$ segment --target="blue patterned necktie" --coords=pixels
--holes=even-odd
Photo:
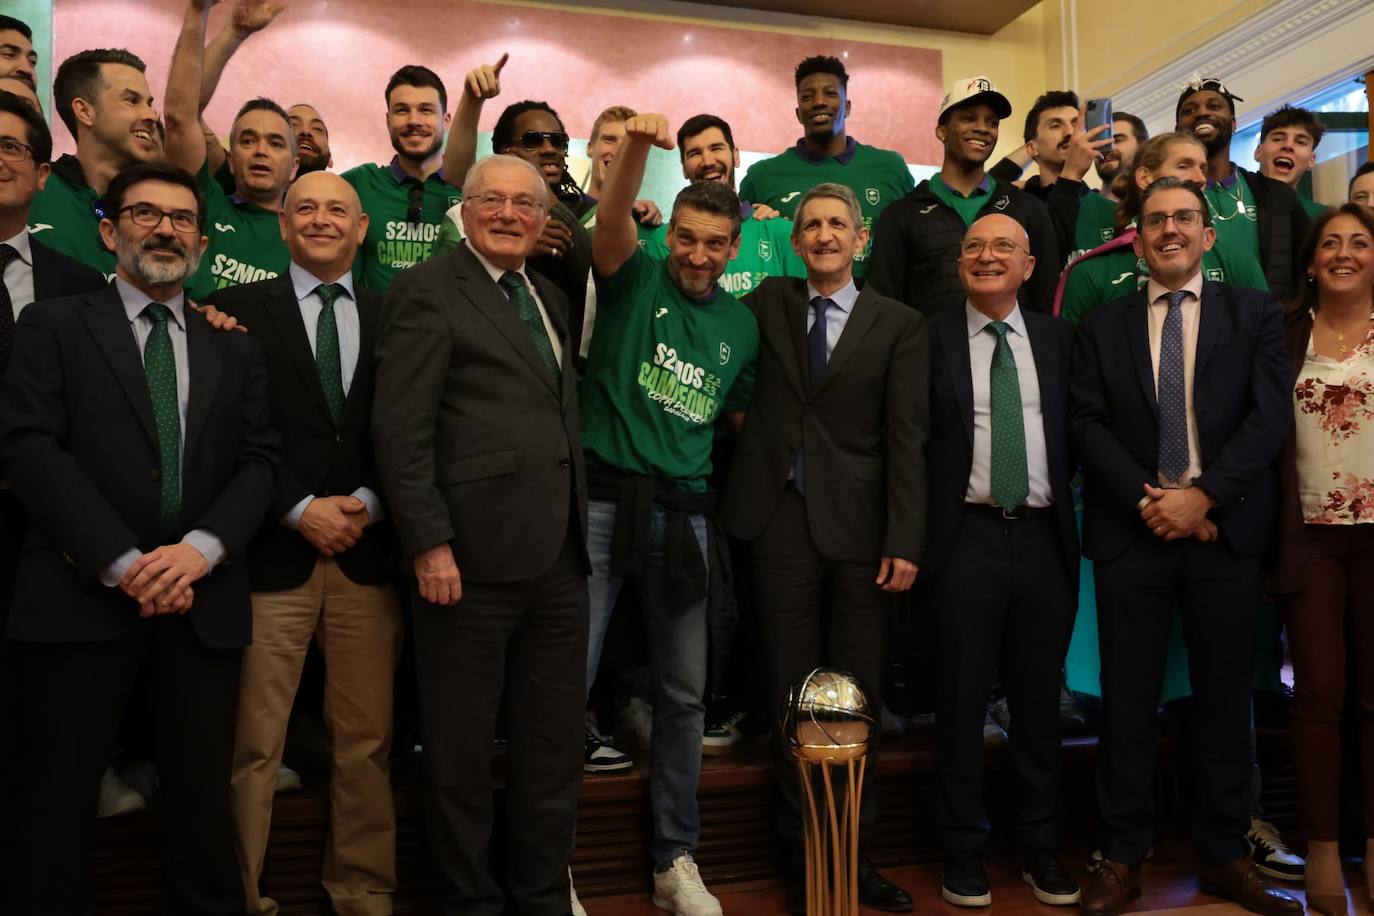
[[[810,302],[815,312],[815,319],[808,334],[809,369],[810,389],[814,390],[823,376],[828,362],[827,343],[827,310],[836,304],[832,299],[818,296]],[[796,489],[804,495],[804,449],[799,448],[794,456],[793,481]]]
[[[1189,451],[1185,389],[1182,302],[1189,295],[1187,291],[1180,290],[1167,294],[1168,308],[1162,329],[1158,373],[1159,442],[1158,447],[1158,470],[1168,481],[1177,481],[1189,466]]]

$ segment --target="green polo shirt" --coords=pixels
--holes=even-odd
[[[99,232],[100,215],[97,211],[97,194],[87,185],[78,160],[73,155],[64,155],[53,163],[52,171],[43,189],[36,194],[29,208],[28,219],[30,235],[49,247],[100,271],[108,277],[114,276],[116,264],[115,254],[106,248]]]
[[[735,296],[742,296],[757,288],[765,278],[772,276],[806,277],[805,265],[791,248],[792,220],[781,217],[765,220],[754,219],[752,212],[741,224],[739,249],[735,258],[731,259],[718,282],[721,288]],[[668,223],[656,229],[648,241],[641,245],[655,259],[663,260],[668,254],[667,233]]]
[[[914,189],[915,183],[902,157],[897,152],[864,145],[849,137],[845,151],[837,156],[817,158],[805,146],[803,141],[777,156],[758,162],[749,168],[739,187],[740,199],[766,204],[792,219],[802,196],[816,184],[834,182],[850,187],[856,195],[870,236],[870,245],[854,262],[854,276],[866,277],[871,249],[871,233],[878,218],[886,207]]]
[[[1215,249],[1221,249],[1235,260],[1247,254],[1258,262],[1260,256],[1258,220],[1258,212],[1247,182],[1234,170],[1229,178],[1224,182],[1208,181],[1204,192],[1210,206],[1216,235]]]
[[[444,179],[442,170],[431,175],[422,183],[402,170],[397,156],[386,166],[369,163],[348,170],[341,176],[354,187],[369,218],[367,235],[355,261],[354,276],[367,288],[379,293],[385,292],[396,273],[431,258],[446,212],[461,201],[461,192]],[[412,188],[421,187],[420,220],[409,222]]]
[[[1077,325],[1091,308],[1129,295],[1146,287],[1148,279],[1148,266],[1143,258],[1138,258],[1129,246],[1108,253],[1081,260],[1070,265],[1062,302],[1061,316]],[[1267,284],[1258,260],[1215,246],[1203,255],[1202,270],[1204,279],[1236,286],[1267,291]]]
[[[986,205],[995,185],[995,179],[985,174],[979,183],[968,196],[948,186],[938,172],[931,176],[928,183],[929,190],[943,203],[957,212],[967,227],[972,225],[981,209]]]
[[[1109,241],[1115,236],[1115,222],[1117,203],[1104,197],[1098,192],[1087,194],[1080,198],[1079,213],[1075,225],[1074,246],[1077,251],[1089,251]]]
[[[195,302],[202,302],[217,289],[278,277],[286,273],[290,264],[290,254],[281,236],[278,212],[264,209],[235,195],[227,194],[207,167],[203,166],[196,177],[206,201],[205,234],[209,241],[198,271],[187,287],[187,293]]]
[[[1315,219],[1327,209],[1327,205],[1318,202],[1299,195],[1300,202],[1310,219]]]
[[[673,482],[681,490],[703,491],[710,473],[714,426],[721,413],[744,410],[751,397],[759,337],[755,316],[733,296],[718,288],[704,301],[690,299],[672,282],[665,263],[638,249],[612,277],[597,280],[597,319],[579,392],[583,447],[589,459],[632,475],[649,475]]]

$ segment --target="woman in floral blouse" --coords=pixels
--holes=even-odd
[[[1374,593],[1369,573],[1374,552],[1374,214],[1351,203],[1325,212],[1312,223],[1301,253],[1308,280],[1292,311],[1289,338],[1294,376],[1294,430],[1282,456],[1283,503],[1272,589],[1283,596],[1295,679],[1291,732],[1302,822],[1309,844],[1306,874],[1309,907],[1333,916],[1347,912],[1337,843],[1341,754],[1340,723],[1346,683],[1346,632],[1353,633],[1362,719],[1366,862],[1374,864]]]

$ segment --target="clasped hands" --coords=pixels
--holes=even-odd
[[[192,544],[178,543],[159,547],[138,557],[131,565],[119,583],[119,588],[138,603],[140,616],[146,618],[159,614],[184,613],[190,609],[194,598],[192,584],[209,573],[209,565],[204,555]]]
[[[1185,538],[1193,538],[1205,542],[1215,542],[1218,538],[1218,529],[1206,514],[1216,503],[1204,490],[1194,487],[1165,489],[1146,483],[1143,487],[1145,495],[1137,504],[1142,519],[1153,535],[1169,541]]]

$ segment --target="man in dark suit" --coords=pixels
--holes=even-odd
[[[919,312],[853,284],[852,265],[869,241],[857,199],[849,187],[825,182],[807,192],[796,211],[791,244],[806,266],[807,278],[770,278],[745,300],[759,323],[760,343],[755,387],[726,484],[722,521],[731,534],[749,543],[768,689],[765,709],[776,710],[792,682],[820,665],[834,666],[857,675],[877,710],[889,606],[884,594],[909,590],[916,577],[925,518],[925,455],[928,374],[926,324]],[[793,854],[787,905],[792,912],[805,912],[800,787],[794,777],[781,779],[780,829]],[[882,877],[864,857],[858,891],[863,905],[890,911],[910,910],[911,896]],[[877,815],[876,783],[866,777],[861,812],[861,845],[871,838]],[[796,775],[781,735],[777,738],[782,773]],[[870,740],[868,774],[876,771],[877,730]]]
[[[381,478],[402,550],[417,579],[414,629],[431,806],[430,838],[442,884],[441,905],[444,914],[566,914],[569,909],[568,869],[582,768],[584,680],[588,627],[585,487],[575,378],[565,299],[550,282],[526,271],[526,259],[539,239],[551,202],[546,183],[532,165],[513,157],[492,155],[469,170],[463,193],[464,246],[399,274],[390,289],[378,342],[373,437]],[[507,776],[507,877],[505,892],[488,870],[488,845],[492,829],[491,753],[498,707],[503,700],[510,707]]]
[[[292,260],[286,276],[217,291],[208,302],[232,316],[262,342],[269,371],[273,424],[283,438],[283,455],[269,516],[248,548],[248,568],[253,590],[254,639],[244,656],[232,787],[248,912],[275,914],[277,902],[258,893],[270,825],[272,800],[293,701],[312,638],[317,641],[325,663],[324,713],[333,748],[330,818],[323,882],[338,913],[389,914],[395,885],[395,820],[389,781],[393,684],[402,624],[397,595],[391,583],[395,541],[382,505],[371,440],[374,350],[381,310],[380,297],[354,284],[351,270],[368,225],[355,190],[337,175],[316,171],[294,182],[286,196],[280,227]]]
[[[1155,718],[1172,615],[1182,612],[1196,708],[1198,768],[1194,820],[1202,890],[1266,914],[1300,914],[1302,904],[1265,883],[1253,867],[1245,837],[1250,821],[1250,690],[1260,593],[1258,561],[1275,523],[1277,487],[1273,463],[1293,419],[1282,311],[1268,295],[1202,280],[1199,264],[1216,239],[1205,197],[1197,185],[1166,177],[1155,181],[1144,193],[1135,250],[1151,269],[1146,290],[1091,311],[1076,340],[1072,385],[1071,429],[1085,470],[1084,552],[1095,564],[1104,711],[1098,785],[1106,861],[1082,892],[1082,909],[1088,914],[1118,914],[1140,891],[1139,869],[1152,842],[1152,795],[1156,754]]]
[[[32,913],[89,913],[88,873],[93,819],[101,774],[111,751],[119,718],[136,679],[147,675],[155,694],[158,763],[167,819],[163,911],[196,914],[242,914],[244,902],[236,866],[228,787],[241,653],[251,628],[248,576],[239,558],[270,503],[278,440],[269,424],[266,369],[257,342],[243,335],[218,333],[186,312],[182,287],[204,249],[202,200],[191,175],[163,164],[139,164],[114,177],[107,193],[110,217],[101,222],[102,237],[117,256],[117,280],[99,292],[48,301],[23,313],[0,400],[0,458],[30,519],[7,632],[16,640],[26,747],[26,804],[21,820],[28,853],[25,905]]]
[[[992,896],[983,863],[990,832],[982,797],[984,711],[995,676],[1000,673],[1012,713],[1011,750],[1019,774],[1023,877],[1041,903],[1066,906],[1078,901],[1079,889],[1060,861],[1054,826],[1058,806],[1060,673],[1073,623],[1079,558],[1070,481],[1075,466],[1069,443],[1067,406],[1072,328],[1058,319],[1018,307],[1016,293],[1035,269],[1025,229],[1008,215],[992,214],[976,219],[961,242],[958,269],[967,300],[963,309],[943,311],[932,319],[931,424],[925,581],[938,633],[938,688],[936,740],[940,834],[946,857],[942,889],[944,899],[959,906],[989,906]]]

